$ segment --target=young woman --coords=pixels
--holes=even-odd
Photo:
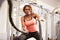
[[[23,10],[25,14],[25,15],[21,17],[22,26],[26,33],[28,33],[26,36],[25,40],[27,40],[29,38],[33,37],[37,40],[40,40],[40,36],[36,28],[37,26],[37,21],[35,21],[40,19],[40,16],[38,14],[34,13],[32,13],[32,7],[29,5],[25,5],[23,9]]]

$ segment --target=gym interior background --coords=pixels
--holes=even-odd
[[[33,10],[33,12],[37,13],[43,17],[44,21],[45,22],[41,22],[42,32],[42,34],[43,40],[56,40],[57,38],[57,34],[56,36],[57,32],[57,29],[60,29],[56,26],[58,26],[58,22],[60,21],[60,0],[12,0],[13,6],[12,14],[13,12],[12,16],[13,15],[12,17],[14,21],[14,22],[18,29],[19,28],[21,30],[22,30],[21,25],[20,17],[24,15],[23,11],[22,10],[23,6],[27,4],[30,4],[32,6]],[[8,12],[8,8],[9,8],[7,0],[0,0],[0,40],[13,40],[13,33],[15,36],[19,36],[21,33],[15,30],[11,25],[9,21],[9,19],[8,15],[9,17]],[[36,40],[33,38],[29,38],[31,39],[27,39],[30,40]],[[38,28],[37,29],[39,32]],[[38,27],[38,24],[37,25]],[[58,35],[59,35],[59,34],[58,33]]]

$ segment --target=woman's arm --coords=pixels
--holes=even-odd
[[[36,13],[33,13],[33,17],[36,17],[37,20],[44,21],[44,20],[41,16]]]
[[[24,17],[21,17],[21,21],[23,30],[27,32],[28,32],[28,31],[24,22]]]

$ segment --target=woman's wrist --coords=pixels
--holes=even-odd
[[[28,32],[27,28],[25,27],[24,26],[24,31],[27,32]]]

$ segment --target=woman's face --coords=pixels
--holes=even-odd
[[[25,9],[25,13],[29,15],[30,13],[31,15],[31,8],[30,7],[26,7]]]

